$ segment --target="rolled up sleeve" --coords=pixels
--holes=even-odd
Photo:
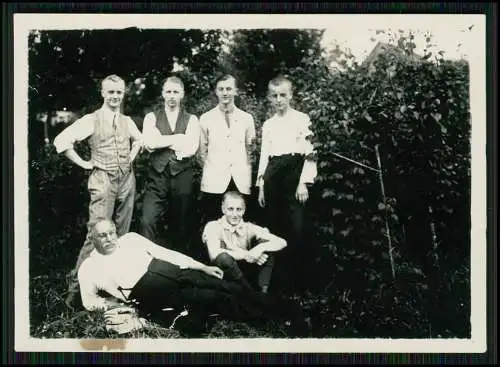
[[[143,136],[144,146],[150,153],[156,148],[157,144],[156,139],[162,136],[161,134],[155,125],[156,123],[156,119],[154,113],[148,113],[144,118],[142,136]]]
[[[312,141],[313,133],[311,129],[311,122],[309,117],[307,116],[302,127],[300,134],[302,142],[303,149],[303,153],[305,156],[305,160],[303,168],[301,173],[300,180],[301,183],[308,183],[312,184],[315,180],[317,175],[317,163],[316,154]]]
[[[261,148],[259,160],[258,170],[257,177],[256,186],[261,186],[264,184],[263,177],[267,167],[269,160],[270,143],[269,128],[268,122],[263,125],[262,131]]]
[[[55,138],[53,143],[55,147],[58,154],[63,152],[69,149],[74,147],[75,142],[84,140],[93,134],[94,125],[91,115],[86,115],[81,118],[77,120],[65,129]]]
[[[79,280],[81,298],[84,308],[90,311],[101,309],[105,310],[107,306],[106,300],[98,295],[98,289],[95,277],[96,277],[96,273],[89,264],[88,262],[84,262],[81,266],[78,272],[78,282]]]
[[[141,147],[142,148],[144,144],[143,139],[143,137],[136,124],[129,116],[128,121],[128,127],[130,134],[132,141],[133,139],[132,147],[137,146]]]
[[[217,221],[213,221],[206,224],[202,236],[202,242],[206,245],[208,252],[209,257],[212,262],[220,253],[224,252],[224,249],[220,247],[221,239],[221,232],[222,230],[220,226]]]
[[[198,150],[200,143],[200,130],[198,118],[196,116],[192,115],[190,119],[184,135],[185,135],[179,150],[178,154],[181,158],[194,156]]]
[[[252,242],[255,243],[254,247],[264,244],[264,247],[269,251],[278,251],[283,248],[287,246],[287,242],[282,238],[278,236],[271,233],[267,228],[259,226],[255,224],[251,223],[247,223],[248,227],[248,232],[249,238],[252,238]]]

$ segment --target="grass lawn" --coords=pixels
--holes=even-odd
[[[433,300],[432,296],[425,296],[427,285],[408,283],[385,286],[375,291],[361,289],[357,295],[354,290],[331,287],[321,295],[309,293],[293,297],[302,307],[306,316],[310,317],[312,328],[310,337],[317,338],[427,338],[470,337],[469,314],[467,300],[462,289],[451,283],[449,292],[439,294],[439,299]],[[65,306],[64,301],[67,285],[64,272],[54,270],[47,274],[33,276],[30,283],[30,334],[36,338],[184,338],[191,336],[181,333],[176,327],[171,328],[148,322],[142,330],[120,335],[106,330],[102,312],[81,310],[71,311]],[[260,325],[252,325],[242,322],[234,322],[221,319],[217,319],[208,326],[204,332],[195,337],[218,338],[289,338],[284,325],[272,322]]]
[[[175,327],[171,328],[148,321],[143,329],[126,334],[119,334],[115,332],[106,330],[104,319],[104,313],[100,311],[70,310],[64,304],[66,287],[65,273],[55,271],[50,274],[36,276],[32,278],[30,290],[30,331],[32,336],[38,338],[185,338],[190,336],[181,332]],[[237,322],[218,319],[211,323],[201,335],[195,337],[218,338],[285,338],[290,337],[284,325],[273,322],[269,322],[261,325],[251,325],[244,322]],[[340,317],[336,319],[332,313],[328,314],[328,305],[325,299],[321,301],[311,294],[307,297],[294,296],[294,300],[301,303],[304,310],[315,322],[312,335],[334,337],[342,333],[339,327],[342,323]],[[330,316],[329,328],[319,327],[322,321]],[[313,306],[323,306],[321,310],[313,310]],[[355,336],[356,330],[345,331],[344,335],[347,331]]]

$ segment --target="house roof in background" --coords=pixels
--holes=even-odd
[[[378,56],[384,53],[391,53],[407,59],[416,61],[422,57],[417,54],[409,55],[405,53],[403,49],[395,45],[390,44],[382,42],[378,42],[370,53],[365,59],[362,63],[362,65],[366,65],[370,64],[377,59]]]

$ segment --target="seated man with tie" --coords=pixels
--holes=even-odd
[[[223,195],[222,210],[223,216],[217,220],[207,223],[203,233],[203,241],[207,247],[209,257],[213,264],[222,269],[229,278],[239,283],[248,290],[254,290],[246,275],[254,273],[258,270],[258,284],[260,291],[266,294],[270,283],[273,266],[273,256],[267,253],[281,251],[287,244],[285,240],[272,234],[266,229],[249,222],[244,222],[243,217],[245,210],[245,202],[243,197],[239,192],[229,191]]]
[[[293,327],[290,331],[307,332],[307,322],[298,306],[290,301],[274,299],[256,292],[250,292],[238,283],[222,279],[224,275],[221,269],[201,263],[186,255],[157,245],[141,235],[130,232],[118,238],[114,223],[106,219],[97,222],[92,229],[91,236],[95,249],[79,268],[78,275],[83,306],[88,310],[101,310],[105,311],[119,307],[121,302],[132,305],[145,316],[149,315],[159,322],[170,315],[162,311],[169,309],[180,311],[187,309],[189,316],[201,320],[214,314],[237,321],[253,321],[280,320]],[[105,298],[107,294],[115,299]]]

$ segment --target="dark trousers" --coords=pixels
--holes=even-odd
[[[218,314],[227,319],[238,321],[292,320],[302,319],[302,312],[299,307],[288,301],[275,299],[255,292],[251,292],[237,283],[216,278],[197,270],[187,269],[181,269],[176,265],[157,259],[153,259],[147,272],[134,287],[129,296],[129,300],[134,300],[139,310],[143,313],[153,315],[161,319],[162,309],[172,308],[177,312],[187,309],[190,314],[203,317],[213,314]],[[163,315],[169,315],[163,311]]]
[[[212,263],[224,271],[224,276],[226,279],[234,281],[240,284],[248,290],[255,290],[255,284],[261,289],[263,287],[269,287],[274,264],[274,259],[273,255],[268,254],[268,260],[261,266],[255,263],[248,263],[244,260],[238,261],[226,253],[221,253],[214,259]]]
[[[205,224],[211,221],[219,219],[222,215],[222,201],[224,193],[220,194],[207,193],[203,192],[202,198],[203,202],[203,219],[202,228],[204,228]],[[232,178],[225,192],[232,191],[240,192],[239,191],[233,179]],[[242,194],[246,201],[248,201],[248,195]]]
[[[269,230],[287,241],[287,247],[276,254],[275,280],[274,284],[281,290],[286,292],[303,287],[304,273],[304,240],[303,236],[304,228],[305,205],[300,203],[295,196],[304,162],[304,156],[296,154],[271,157],[264,175],[264,191],[266,206],[266,214]]]
[[[148,239],[156,243],[170,248],[174,248],[185,253],[189,253],[189,245],[192,241],[193,230],[192,221],[193,183],[193,169],[188,169],[174,176],[166,169],[160,173],[151,167],[146,181],[144,197],[142,205],[142,213],[139,232]],[[163,239],[165,225],[168,225],[168,234],[165,242]]]

